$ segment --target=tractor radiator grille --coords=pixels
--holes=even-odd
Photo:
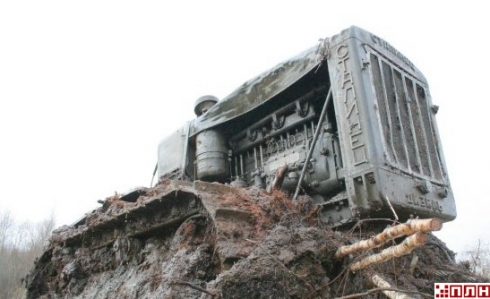
[[[442,180],[442,169],[437,147],[437,139],[434,133],[433,122],[426,91],[417,81],[400,70],[392,64],[376,55],[371,53],[370,55],[373,80],[378,106],[379,117],[388,157],[392,164],[405,171],[438,180]]]

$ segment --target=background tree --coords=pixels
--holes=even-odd
[[[42,252],[44,244],[49,237],[55,225],[55,218],[53,213],[49,218],[37,223],[26,222],[18,224],[14,220],[9,211],[2,211],[0,214],[0,299],[17,299],[24,298],[25,288],[23,280],[33,266],[34,261]]]
[[[479,239],[476,244],[472,245],[468,250],[462,253],[462,261],[466,262],[470,270],[475,273],[485,277],[490,278],[490,249],[489,242]]]

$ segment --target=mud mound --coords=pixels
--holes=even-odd
[[[454,254],[439,240],[430,233],[427,244],[408,255],[391,259],[356,272],[349,271],[349,265],[364,257],[380,251],[383,247],[338,259],[334,255],[339,247],[369,238],[383,229],[392,222],[364,220],[353,227],[333,230],[329,228],[316,217],[318,210],[309,198],[304,197],[295,205],[283,194],[277,191],[267,195],[263,190],[234,188],[213,184],[168,183],[142,193],[135,197],[114,196],[107,199],[101,208],[88,214],[84,220],[73,226],[66,226],[55,231],[43,255],[37,262],[27,280],[28,298],[308,298],[332,298],[364,292],[363,298],[382,298],[381,293],[368,291],[376,288],[371,282],[374,275],[380,276],[394,288],[399,289],[415,299],[432,295],[434,282],[485,282],[454,261]],[[384,246],[391,246],[404,240],[399,238]]]

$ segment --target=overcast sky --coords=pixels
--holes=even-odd
[[[155,162],[157,146],[160,140],[194,117],[193,102],[202,95],[211,94],[223,98],[244,82],[282,61],[316,44],[319,38],[331,36],[352,25],[357,25],[387,40],[412,61],[426,75],[434,103],[441,107],[437,119],[458,211],[458,220],[446,224],[439,235],[453,250],[460,251],[480,238],[489,240],[489,155],[487,147],[489,134],[489,100],[488,91],[490,66],[487,43],[490,26],[487,1],[69,1],[0,1],[0,209],[9,209],[19,221],[40,221],[54,211],[59,225],[71,223],[98,205],[96,201],[137,186],[149,186]]]

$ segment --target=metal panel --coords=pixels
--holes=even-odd
[[[158,177],[165,176],[174,178],[176,176],[181,177],[184,175],[187,161],[189,123],[188,123],[165,139],[160,142],[158,149]]]
[[[430,102],[425,88],[414,78],[387,60],[378,55],[370,53],[372,79],[377,100],[380,123],[388,160],[392,165],[402,170],[438,181],[443,181],[440,157],[438,153],[437,144],[432,121],[433,115],[429,106]]]
[[[317,45],[290,59],[277,65],[273,68],[246,82],[232,93],[220,101],[204,114],[195,120],[191,128],[191,135],[194,135],[204,130],[218,125],[238,117],[265,103],[280,93],[303,77],[321,64],[324,58],[319,50],[322,47]]]

